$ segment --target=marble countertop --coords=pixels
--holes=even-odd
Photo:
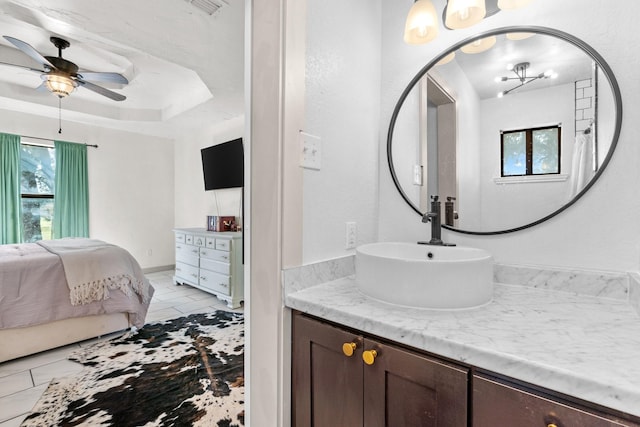
[[[494,301],[481,307],[464,310],[425,310],[394,306],[374,300],[360,293],[353,277],[349,276],[285,294],[285,306],[371,334],[560,392],[640,417],[640,317],[628,302],[624,301],[521,286],[495,284]]]

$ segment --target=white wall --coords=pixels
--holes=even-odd
[[[617,150],[604,174],[586,195],[570,208],[555,218],[531,229],[505,235],[478,237],[444,232],[444,240],[485,248],[494,254],[496,262],[625,271],[638,269],[640,261],[640,223],[636,217],[640,207],[640,189],[636,184],[640,179],[640,171],[637,165],[640,149],[633,121],[640,113],[640,102],[635,95],[640,89],[640,81],[634,71],[640,63],[640,55],[635,54],[628,40],[634,40],[636,32],[635,18],[640,12],[640,2],[629,0],[615,2],[591,1],[586,8],[580,0],[555,1],[551,0],[538,0],[523,9],[502,12],[469,29],[454,31],[442,30],[437,41],[421,46],[407,46],[402,41],[401,33],[407,11],[393,2],[382,2],[384,21],[383,29],[382,92],[381,135],[385,130],[393,107],[403,87],[424,64],[451,45],[476,33],[499,27],[515,25],[529,25],[551,27],[567,32],[583,40],[597,50],[613,69],[621,89],[624,113],[622,130]],[[429,233],[418,216],[407,207],[397,194],[386,169],[381,168],[380,187],[380,240],[415,241]],[[441,11],[445,1],[435,0],[437,9]]]
[[[374,241],[377,237],[377,198],[380,85],[380,3],[366,0],[348,1],[331,0],[307,2],[307,15],[305,132],[320,137],[322,141],[322,167],[320,171],[304,170],[303,235],[303,263],[342,256],[353,251],[345,249],[345,222],[356,221],[358,230],[358,244]]]
[[[481,153],[480,159],[481,173],[476,176],[482,186],[480,205],[478,211],[465,212],[460,222],[460,228],[467,229],[463,219],[480,212],[482,223],[475,229],[489,231],[518,227],[535,221],[559,209],[572,197],[569,184],[570,180],[547,182],[497,183],[493,180],[501,176],[500,131],[514,130],[561,124],[561,133],[560,166],[561,174],[568,175],[572,173],[571,169],[575,130],[574,114],[575,94],[574,83],[550,88],[511,94],[504,98],[493,98],[482,101],[480,109],[481,124],[479,141]]]
[[[174,261],[172,228],[174,221],[173,209],[174,203],[173,174],[173,144],[169,140],[90,126],[69,122],[62,122],[63,133],[58,135],[58,120],[3,110],[0,114],[0,131],[15,134],[100,145],[98,149],[88,148],[90,215],[90,237],[104,240],[124,247],[135,257],[143,268],[172,265]]]
[[[244,130],[244,117],[239,117],[221,123],[215,126],[208,126],[199,131],[195,131],[176,141],[174,146],[175,164],[175,227],[206,227],[206,219],[207,215],[241,217],[242,204],[242,189],[228,189],[205,191],[201,155],[200,149],[229,141],[243,136]]]

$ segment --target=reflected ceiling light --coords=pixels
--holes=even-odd
[[[445,25],[449,28],[454,29],[460,29],[469,27],[481,21],[486,16],[486,11],[485,0],[448,0],[446,11]]]
[[[60,98],[64,98],[74,91],[77,86],[77,82],[64,74],[53,71],[48,74],[44,74],[41,76],[44,81],[45,87],[52,93]]]
[[[496,5],[496,0],[488,1],[489,6],[487,10],[486,0],[448,0],[442,12],[442,25],[446,28],[451,30],[467,28],[498,12],[502,9],[510,9],[522,7],[533,0],[500,0]],[[439,23],[435,7],[431,0],[415,0],[407,16],[404,33],[404,41],[409,44],[424,44],[436,38],[439,30]]]
[[[442,65],[446,64],[450,62],[454,59],[455,55],[455,52],[451,52],[435,64],[438,65]]]
[[[514,32],[512,33],[507,33],[506,36],[507,39],[516,41],[519,40],[523,40],[531,37],[535,35],[535,33],[525,32]]]
[[[461,51],[468,54],[474,54],[483,52],[489,49],[494,46],[497,40],[495,36],[492,36],[476,40],[462,47],[461,46]]]
[[[434,39],[438,34],[438,19],[435,8],[430,0],[417,0],[411,8],[407,17],[404,34],[404,41],[409,44],[424,44]]]
[[[526,6],[532,2],[534,0],[498,0],[497,4],[500,9],[503,10],[508,10],[517,9]]]
[[[513,80],[518,80],[519,84],[505,91],[498,93],[499,98],[538,79],[556,78],[558,75],[551,70],[539,74],[534,76],[528,76],[527,71],[530,65],[530,62],[522,62],[507,68],[514,73],[517,77],[511,77],[505,76],[495,78],[496,82],[503,82]]]

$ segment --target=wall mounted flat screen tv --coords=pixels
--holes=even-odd
[[[230,141],[205,148],[201,150],[205,190],[211,190],[229,188],[244,187],[244,161],[243,140],[240,138]]]

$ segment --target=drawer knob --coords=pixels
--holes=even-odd
[[[364,362],[368,365],[373,365],[377,356],[378,355],[376,350],[367,350],[363,352],[362,357]]]
[[[547,427],[563,427],[563,424],[557,417],[554,413],[551,413],[544,417],[544,421]]]
[[[342,350],[344,355],[348,357],[351,357],[354,353],[357,347],[356,343],[352,342],[348,342],[350,343],[344,343],[342,346]]]

